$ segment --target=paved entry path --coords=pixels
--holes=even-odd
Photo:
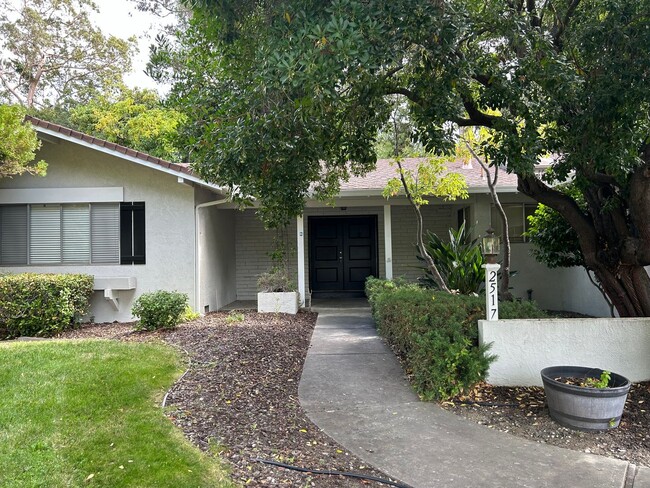
[[[575,488],[650,488],[650,468],[638,468],[623,461],[577,452],[528,441],[475,424],[443,410],[435,404],[420,402],[407,383],[399,363],[393,354],[377,335],[367,302],[363,300],[315,301],[314,308],[319,314],[300,384],[299,395],[301,404],[313,422],[334,439],[366,462],[415,488],[481,487],[510,488],[530,487]]]

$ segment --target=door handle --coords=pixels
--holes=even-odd
[[[343,252],[341,251],[339,251],[339,259],[342,263],[343,259]]]

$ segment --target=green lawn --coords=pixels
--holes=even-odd
[[[163,345],[101,341],[49,341],[8,343],[0,344],[0,487],[73,487],[80,486],[133,487],[232,487],[224,468],[217,459],[207,456],[187,442],[182,435],[163,414],[159,404],[163,395],[180,373],[183,366],[176,351]]]

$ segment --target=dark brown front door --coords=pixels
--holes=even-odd
[[[309,217],[310,255],[310,286],[313,294],[323,296],[334,296],[341,295],[350,296],[363,294],[365,280],[369,275],[377,276],[377,220],[375,216],[361,216],[357,217]]]

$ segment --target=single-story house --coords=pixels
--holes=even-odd
[[[0,273],[37,272],[82,272],[94,275],[96,292],[91,303],[91,318],[98,322],[131,319],[131,304],[139,294],[159,289],[177,290],[188,294],[192,307],[201,313],[220,309],[236,301],[255,300],[257,275],[269,269],[276,240],[275,231],[266,231],[252,209],[239,210],[218,186],[203,181],[186,166],[173,163],[36,118],[29,118],[43,143],[38,156],[48,162],[46,177],[24,175],[0,180]],[[285,237],[294,251],[290,252],[291,270],[303,298],[310,292],[313,296],[350,296],[362,293],[365,276],[418,278],[421,274],[415,248],[415,216],[405,197],[383,198],[380,192],[396,171],[387,160],[379,160],[376,169],[364,177],[354,177],[344,183],[333,206],[314,200],[308,201],[304,213],[289,226]],[[512,269],[519,273],[511,280],[515,297],[536,299],[542,307],[575,311],[595,315],[608,315],[608,306],[582,269],[549,270],[529,255],[530,246],[521,235],[535,203],[517,191],[515,178],[502,173],[497,189],[510,219],[512,242]],[[434,199],[423,210],[426,228],[442,236],[465,219],[479,235],[492,224],[499,228],[483,170],[477,165],[449,162],[449,169],[464,174],[469,186],[469,199],[450,202]]]

